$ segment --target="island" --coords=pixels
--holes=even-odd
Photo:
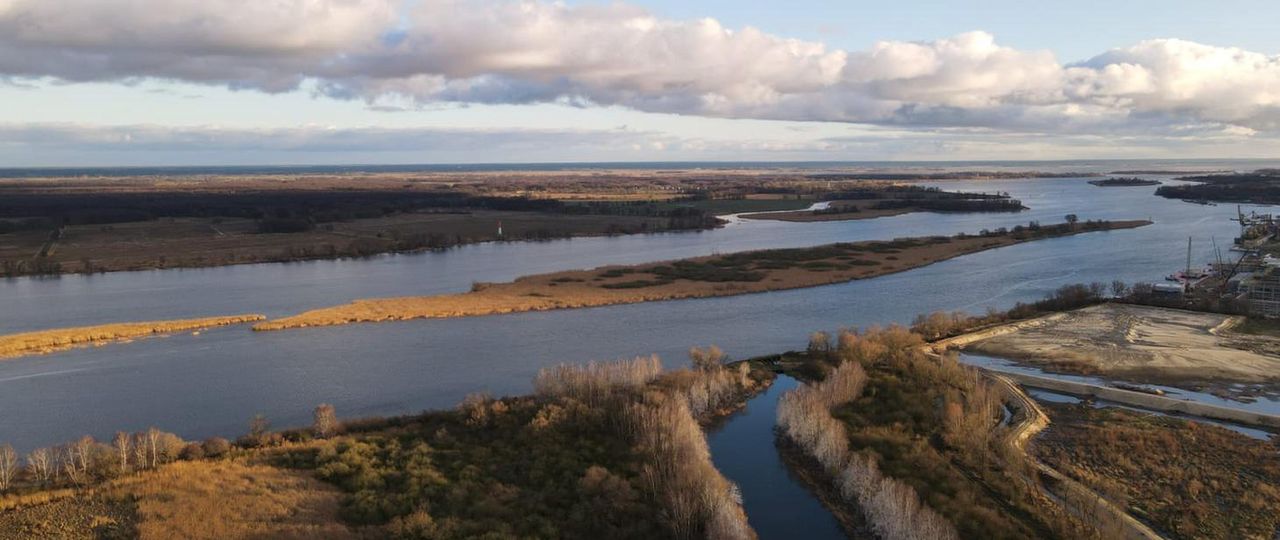
[[[1257,204],[1280,204],[1280,169],[1262,169],[1249,173],[1220,174],[1180,177],[1179,180],[1196,182],[1192,184],[1161,186],[1155,193],[1160,196],[1192,202],[1205,203],[1210,201]]]
[[[1135,177],[1114,177],[1112,178],[1092,180],[1087,183],[1100,187],[1122,187],[1141,186],[1162,185],[1160,181]]]
[[[910,269],[968,254],[1030,241],[1098,231],[1134,228],[1150,224],[1147,220],[1074,222],[1051,225],[1031,224],[981,233],[830,244],[815,247],[750,251],[628,266],[610,266],[521,277],[510,283],[474,283],[471,292],[433,296],[358,300],[348,304],[314,310],[256,324],[253,328],[259,331],[426,318],[447,318],[588,307],[693,298],[718,297],[819,286],[869,278]]]
[[[828,204],[823,208],[795,211],[782,211],[748,214],[740,216],[749,219],[761,219],[802,222],[835,221],[869,219],[919,212],[1019,212],[1027,209],[1019,200],[1011,198],[1007,193],[979,193],[944,191],[934,187],[925,187],[910,185],[875,185],[864,188],[830,193]]]

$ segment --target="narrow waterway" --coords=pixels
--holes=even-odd
[[[768,390],[750,401],[745,409],[730,417],[725,424],[707,435],[714,464],[728,479],[737,484],[742,493],[743,505],[751,525],[762,540],[806,539],[813,540],[846,538],[836,520],[807,488],[802,486],[781,460],[775,446],[776,410],[780,396],[802,383],[791,377],[780,374]]]

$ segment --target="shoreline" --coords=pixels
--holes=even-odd
[[[1101,231],[1134,228],[1151,224],[1145,219],[1087,224],[1045,226],[1031,233],[1026,229],[983,236],[962,235],[834,244],[806,248],[761,250],[627,266],[609,266],[587,270],[574,270],[521,277],[506,283],[476,283],[471,292],[437,296],[365,299],[255,324],[256,331],[431,318],[449,318],[603,306],[658,301],[729,296],[821,286],[874,277],[912,269],[964,255],[1025,242]]]

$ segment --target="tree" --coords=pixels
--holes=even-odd
[[[1067,214],[1064,218],[1067,223],[1071,229],[1074,229],[1076,224],[1078,221],[1078,216],[1075,214]]]
[[[831,336],[827,332],[819,331],[815,331],[810,336],[807,348],[808,353],[812,355],[820,355],[824,356],[831,352],[832,348],[831,343]]]
[[[313,413],[313,434],[318,438],[327,438],[333,436],[339,430],[339,422],[336,416],[335,408],[331,405],[322,403],[316,407]]]
[[[266,416],[260,413],[257,413],[250,419],[248,436],[256,441],[261,441],[266,435],[270,428],[270,423]]]
[[[120,474],[124,474],[128,472],[129,468],[129,457],[131,453],[131,438],[126,432],[117,432],[113,439],[113,448]]]
[[[720,348],[714,345],[712,345],[705,349],[695,347],[690,349],[689,354],[693,366],[697,369],[705,371],[710,371],[720,368],[724,363],[726,356]]]
[[[34,450],[26,456],[29,474],[41,483],[47,483],[49,480],[53,471],[52,457],[51,452],[48,448],[39,448]]]
[[[1128,287],[1123,281],[1119,280],[1114,280],[1111,284],[1111,288],[1112,296],[1117,298],[1121,298],[1125,296],[1128,291]]]
[[[12,446],[6,444],[0,446],[0,491],[7,490],[12,484],[18,469],[18,458]]]

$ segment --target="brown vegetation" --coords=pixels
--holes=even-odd
[[[1053,424],[1035,443],[1034,450],[1046,463],[1099,491],[1174,538],[1272,538],[1280,524],[1280,450],[1274,442],[1259,441],[1217,426],[1114,408],[1097,409],[1089,405],[1050,405]]]
[[[471,538],[475,537],[748,539],[754,536],[741,509],[736,488],[713,467],[700,425],[732,410],[769,384],[771,374],[746,363],[724,366],[724,354],[713,348],[691,350],[697,368],[664,372],[657,358],[550,368],[537,375],[534,396],[498,399],[470,395],[457,409],[406,417],[338,423],[332,407],[320,405],[311,429],[271,433],[260,415],[250,422],[250,433],[233,445],[219,438],[193,444],[154,429],[136,434],[120,434],[108,445],[86,437],[71,444],[31,452],[10,493],[0,498],[0,535],[13,530],[22,537],[265,538]],[[314,477],[337,486],[337,492],[318,483]]]
[[[951,237],[930,237],[834,244],[807,248],[763,250],[629,266],[616,266],[522,277],[510,283],[477,283],[471,292],[439,296],[358,300],[350,304],[319,309],[254,325],[256,331],[369,322],[394,321],[422,318],[442,318],[601,306],[664,300],[726,296],[818,286],[868,278],[909,269],[976,252],[1041,239],[1094,231],[1130,228],[1147,225],[1147,220],[1019,227]]]
[[[179,320],[108,324],[93,326],[46,330],[0,336],[0,360],[26,355],[48,353],[77,347],[136,338],[265,320],[266,316],[254,314]]]
[[[764,219],[797,222],[811,222],[871,219],[917,212],[1014,212],[1025,210],[1020,201],[1011,198],[1006,194],[969,193],[944,191],[936,188],[896,184],[876,184],[864,185],[855,190],[834,191],[825,195],[830,200],[827,209],[749,214],[742,217],[753,219]]]
[[[848,504],[854,505],[874,532],[885,538],[1071,538],[1092,536],[1090,529],[1067,514],[1038,488],[1028,457],[1006,444],[1006,428],[1000,424],[1002,394],[975,373],[951,358],[926,356],[921,338],[898,327],[861,333],[842,331],[833,346],[827,335],[816,335],[804,357],[802,372],[822,380],[785,397],[779,409],[779,423],[784,433],[817,462]]]

